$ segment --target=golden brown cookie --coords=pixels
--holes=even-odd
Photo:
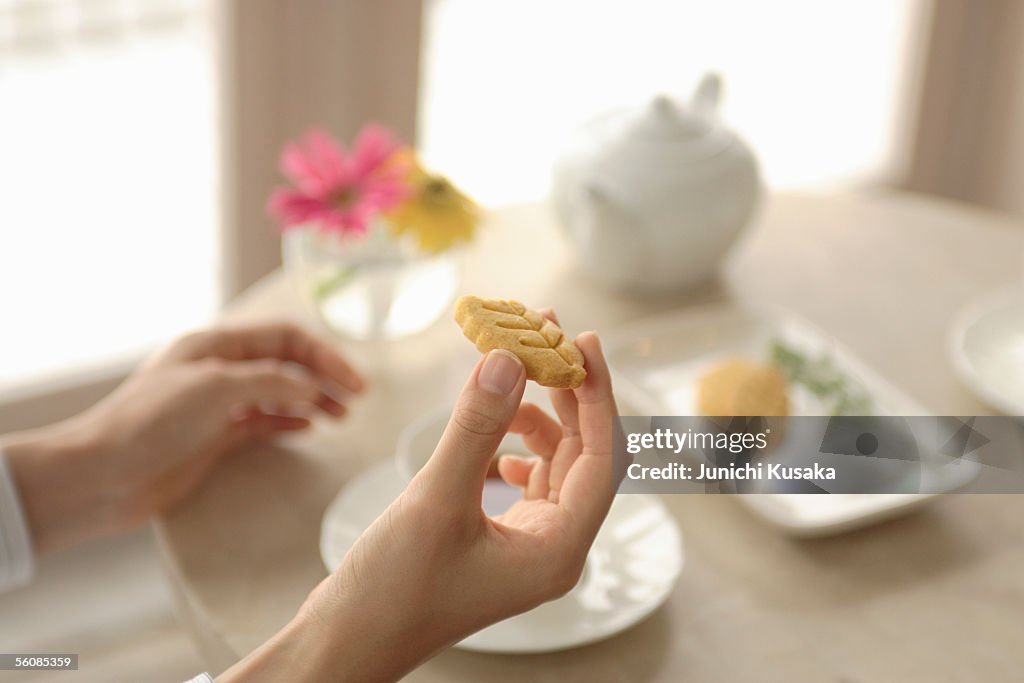
[[[785,377],[774,367],[741,358],[732,358],[718,364],[699,379],[698,408],[701,416],[787,416],[789,412],[788,383]]]
[[[528,378],[544,386],[560,388],[578,388],[586,377],[583,355],[572,341],[566,338],[561,328],[538,312],[527,308],[519,302],[463,296],[456,302],[455,319],[465,335],[483,354],[498,348],[510,351],[522,361]]]

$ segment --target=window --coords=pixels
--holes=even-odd
[[[215,133],[213,68],[206,6],[197,0],[0,0],[0,350],[0,391],[61,372],[134,356],[150,345],[206,320],[220,303],[215,198]]]
[[[517,0],[432,0],[426,18],[420,137],[425,159],[448,174],[478,199],[489,204],[540,198],[547,193],[552,162],[573,127],[609,107],[640,104],[660,91],[686,98],[706,69],[725,76],[723,118],[755,146],[768,185],[779,188],[876,180],[899,174],[903,153],[903,128],[915,63],[916,35],[924,14],[921,0],[868,0],[846,3],[811,0],[719,0],[715,2],[648,0]]]

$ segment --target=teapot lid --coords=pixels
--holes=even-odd
[[[646,108],[636,113],[625,131],[626,137],[636,143],[645,144],[678,146],[674,151],[681,156],[705,157],[721,150],[733,142],[734,138],[715,118],[721,92],[721,79],[717,74],[711,73],[704,76],[698,85],[688,104],[680,104],[666,94],[657,95]]]
[[[655,142],[678,142],[696,139],[705,136],[714,128],[714,124],[705,116],[679,106],[667,95],[661,94],[653,98],[649,106],[640,113],[633,126],[631,132],[639,138]]]

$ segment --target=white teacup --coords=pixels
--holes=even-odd
[[[450,409],[443,409],[426,415],[410,423],[400,434],[397,447],[396,458],[397,470],[406,481],[411,480],[415,475],[428,461],[442,436],[451,414]],[[521,489],[507,484],[499,478],[489,478],[485,481],[482,504],[485,513],[492,516],[501,513],[521,498]],[[508,434],[503,438],[496,455],[511,454],[528,456],[532,455],[520,436],[516,434]]]

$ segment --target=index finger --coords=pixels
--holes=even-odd
[[[363,391],[366,382],[332,346],[292,323],[281,322],[219,328],[201,333],[183,341],[185,354],[189,359],[196,360],[207,357],[217,357],[229,360],[253,360],[263,358],[273,358],[300,364],[322,378],[328,379],[353,392]]]
[[[568,389],[550,388],[549,394],[552,405],[562,424],[563,434],[571,437],[579,434],[579,422],[576,398],[573,391]],[[560,327],[560,323],[553,309],[546,308],[539,312]]]
[[[613,471],[612,445],[613,441],[613,424],[618,414],[612,390],[610,373],[596,333],[588,332],[577,336],[576,343],[584,355],[587,376],[582,386],[575,390],[582,450],[567,474],[560,493],[560,504],[565,507],[580,526],[582,534],[588,544],[592,541],[605,517],[614,497],[618,479]]]

